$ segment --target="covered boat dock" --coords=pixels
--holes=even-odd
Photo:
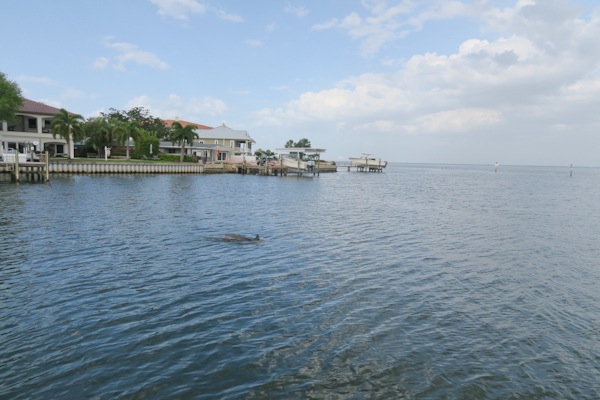
[[[312,174],[318,176],[320,173],[319,167],[320,161],[320,155],[326,151],[326,149],[320,148],[292,147],[286,148],[277,148],[276,152],[280,155],[279,160],[280,167],[287,168],[288,172],[294,173],[301,175],[304,173]]]

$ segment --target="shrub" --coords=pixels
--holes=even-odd
[[[162,153],[158,155],[158,156],[161,161],[170,162],[179,162],[180,160],[180,154],[162,154]],[[184,154],[184,162],[192,162],[192,156],[186,154],[185,156]]]
[[[141,137],[136,140],[135,144],[135,148],[132,154],[132,158],[138,159],[142,159],[144,156],[148,157],[152,157],[159,154],[159,139],[152,137],[145,136],[147,137]],[[150,145],[152,145],[152,152],[150,152]]]

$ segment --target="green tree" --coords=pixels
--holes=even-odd
[[[114,119],[108,119],[107,134],[107,143],[106,147],[112,147],[114,144],[119,145],[126,143],[123,139],[126,134],[125,128],[126,124],[121,121]]]
[[[153,134],[142,129],[140,133],[135,142],[135,146],[132,157],[137,159],[141,159],[149,156],[151,157],[158,154],[158,151],[160,142]],[[152,148],[152,151],[149,150]]]
[[[17,83],[14,82],[7,79],[4,73],[0,72],[0,121],[14,121],[17,113],[23,105],[23,100],[20,88]]]
[[[198,137],[195,131],[198,127],[194,125],[186,125],[184,128],[179,121],[174,121],[171,127],[171,133],[170,137],[173,142],[177,142],[181,144],[180,162],[184,162],[185,142],[192,144],[194,139]]]
[[[268,149],[266,150],[259,148],[259,149],[255,151],[254,155],[259,158],[264,156],[269,157],[271,157],[275,155],[275,153]]]
[[[152,134],[159,139],[167,139],[170,133],[162,120],[151,115],[148,110],[143,107],[135,107],[126,111],[120,111],[113,108],[109,108],[109,113],[102,113],[103,116],[107,117],[125,122],[135,122],[141,128]]]
[[[71,143],[72,140],[77,141],[81,140],[83,136],[82,124],[84,123],[84,118],[78,114],[70,113],[62,107],[58,113],[53,116],[51,123],[52,132],[55,139],[57,135],[65,140],[68,150],[68,159],[72,158]]]
[[[306,138],[302,138],[296,143],[295,143],[294,147],[301,148],[310,148],[311,146],[311,141]]]
[[[108,117],[104,115],[98,117],[92,118],[86,123],[84,129],[87,140],[87,144],[92,145],[100,154],[105,155],[105,147],[111,147],[116,144],[123,143],[122,141],[125,134],[125,126],[123,122],[118,119]]]
[[[103,135],[102,131],[104,130],[105,118],[104,116],[89,118],[83,125],[82,129],[84,132],[85,141],[87,146],[94,148],[97,153],[100,147],[100,143],[105,142],[101,136]]]
[[[133,139],[134,142],[138,140],[143,134],[143,129],[138,126],[137,122],[133,121],[128,122],[121,122],[123,128],[120,135],[118,139],[118,143],[121,144],[126,143],[126,156],[128,160],[130,157],[130,149],[129,138]]]
[[[303,138],[296,142],[295,142],[291,139],[287,141],[284,147],[287,148],[310,148],[311,146],[311,142],[307,138]]]

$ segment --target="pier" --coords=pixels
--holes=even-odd
[[[10,173],[12,182],[19,182],[23,179],[33,182],[49,182],[49,173],[48,152],[44,155],[40,155],[40,161],[32,161],[20,162],[18,154],[15,154],[13,160],[3,160],[0,164],[0,172]]]
[[[357,172],[383,172],[384,167],[386,166],[373,166],[355,165],[351,165],[347,167],[349,172],[351,168],[355,168]]]

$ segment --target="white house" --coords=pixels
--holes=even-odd
[[[71,141],[71,149],[67,148],[65,140],[59,137],[54,138],[51,129],[51,123],[53,116],[59,112],[59,109],[37,102],[23,98],[23,105],[17,114],[15,121],[0,121],[0,153],[7,151],[9,149],[17,149],[22,153],[33,151],[38,152],[50,151],[51,156],[66,156],[69,154],[73,155],[73,144]]]

